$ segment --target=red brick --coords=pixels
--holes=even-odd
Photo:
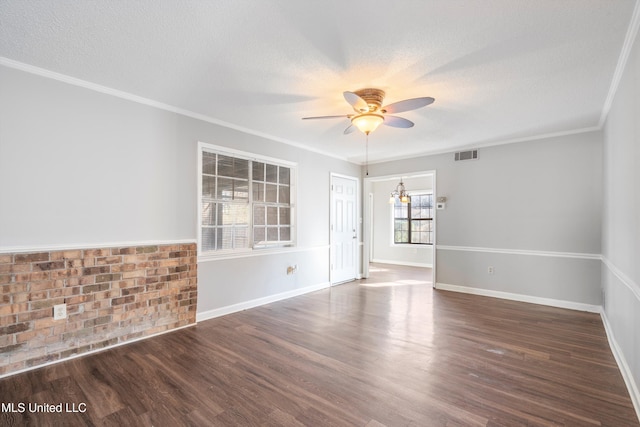
[[[148,256],[143,254],[139,255],[125,255],[123,258],[123,263],[132,263],[137,264],[148,260]]]
[[[20,322],[34,320],[53,316],[51,308],[43,308],[45,309],[33,310],[28,312],[18,313],[17,316],[17,320]]]
[[[111,304],[112,306],[131,303],[135,301],[135,297],[134,295],[130,295],[130,296],[115,298],[111,300]]]
[[[111,271],[114,272],[119,272],[132,271],[137,269],[138,268],[137,264],[133,263],[129,263],[125,264],[120,264],[112,265],[111,267]]]
[[[122,273],[122,278],[125,279],[135,278],[140,277],[144,277],[145,275],[145,271],[143,270],[136,270],[134,271],[130,271]]]
[[[16,304],[6,305],[0,306],[0,315],[2,316],[12,314],[17,314],[24,313],[28,311],[29,307],[27,303],[20,303]]]
[[[19,273],[30,272],[31,270],[31,264],[0,264],[0,273]]]
[[[82,259],[70,259],[66,261],[68,269],[69,268],[80,268],[85,267],[84,260]]]
[[[42,291],[32,292],[29,293],[29,301],[35,301],[45,299],[49,298],[48,297],[48,293],[47,289]]]
[[[65,283],[60,281],[47,280],[45,281],[41,281],[33,282],[29,284],[29,291],[34,292],[51,289],[58,287],[61,287]]]
[[[94,284],[95,282],[95,276],[83,276],[79,278],[80,285],[87,285]]]
[[[163,268],[152,268],[146,269],[146,277],[153,276],[165,275],[169,273],[169,269],[165,267]]]
[[[85,249],[83,254],[84,258],[99,257],[108,256],[112,253],[110,248],[101,248],[99,249]]]
[[[137,247],[136,249],[136,253],[138,254],[142,254],[153,253],[158,252],[158,246],[152,245],[154,246],[147,246]]]
[[[32,324],[29,322],[21,322],[23,323],[14,324],[2,327],[0,327],[0,336],[5,335],[13,334],[23,332],[28,330],[31,329]]]
[[[112,283],[112,288],[120,288],[120,289],[137,286],[136,285],[136,281],[141,279],[130,279],[128,280],[123,280]]]
[[[85,267],[82,271],[83,276],[102,274],[109,273],[110,271],[110,266],[106,265],[101,266],[91,267]]]
[[[13,314],[8,315],[0,316],[0,326],[4,326],[18,322],[17,321],[17,316]]]
[[[6,283],[0,283],[0,329],[6,333],[0,336],[11,348],[1,347],[0,352],[9,351],[13,360],[34,366],[46,359],[82,353],[93,346],[97,348],[181,325],[195,322],[195,310],[197,301],[196,244],[167,245],[76,250],[21,254],[0,254],[0,276]],[[53,322],[51,306],[62,301],[67,303],[68,319]],[[15,347],[14,338],[20,334],[30,351],[21,351],[23,343]],[[105,334],[122,334],[122,338],[105,339]],[[26,324],[33,325],[34,330],[23,330]],[[134,326],[140,330],[133,334],[129,333]],[[11,263],[17,258],[18,264]],[[124,327],[130,330],[117,330]]]
[[[94,282],[99,283],[108,282],[120,280],[122,278],[122,274],[118,273],[113,273],[109,274],[105,274],[97,275]]]
[[[55,305],[64,303],[64,298],[58,298],[54,299],[50,299],[33,301],[29,303],[30,310],[37,310],[45,308],[50,308],[54,306]]]
[[[122,262],[122,256],[109,256],[107,257],[99,257],[95,259],[95,264],[98,265],[105,265],[118,264]]]
[[[51,273],[47,271],[42,271],[38,272],[26,273],[15,274],[15,282],[26,282],[43,280],[47,280],[51,278]]]
[[[112,248],[111,251],[111,255],[122,255],[135,254],[136,252],[136,248],[134,247],[125,247],[123,248]]]
[[[150,260],[160,260],[169,259],[169,252],[159,252],[161,253],[150,254],[148,258]]]
[[[81,275],[82,274],[82,270],[78,268],[73,268],[71,269],[59,270],[51,272],[51,278],[54,279],[68,278],[77,277]]]
[[[49,252],[42,252],[38,253],[18,254],[14,255],[14,261],[16,264],[27,263],[42,261],[47,261],[50,259]]]

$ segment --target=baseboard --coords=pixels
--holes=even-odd
[[[270,303],[279,301],[312,292],[328,288],[332,285],[328,282],[318,284],[277,294],[272,295],[218,308],[202,312],[196,314],[196,321],[198,322],[253,308]]]
[[[432,268],[433,266],[432,264],[424,263],[407,262],[403,261],[389,260],[376,259],[372,259],[371,262],[374,263],[378,263],[396,265],[406,266],[419,267],[428,268]]]
[[[125,341],[115,344],[73,355],[60,359],[48,362],[23,369],[0,375],[0,379],[12,376],[33,370],[56,364],[74,359],[83,357],[109,350],[122,346],[156,337],[183,329],[192,327],[196,325],[196,322],[190,324],[178,327],[146,336],[141,337]]]
[[[602,306],[554,299],[498,291],[441,283],[436,283],[436,289],[452,291],[457,292],[498,298],[549,306],[596,313],[602,313]]]
[[[630,395],[634,407],[639,420],[640,420],[640,391],[635,381],[631,370],[625,358],[622,350],[617,343],[614,337],[613,330],[603,309],[601,316],[604,326],[610,347],[624,380]]]

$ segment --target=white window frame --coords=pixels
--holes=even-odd
[[[197,245],[199,258],[216,258],[234,256],[248,256],[258,251],[262,252],[276,249],[280,250],[297,246],[297,211],[296,207],[297,193],[298,167],[297,163],[216,145],[199,141],[197,154]],[[290,240],[270,243],[266,242],[259,245],[253,245],[253,202],[252,179],[252,166],[249,167],[249,197],[248,201],[250,213],[249,226],[249,246],[245,248],[206,251],[202,250],[202,171],[203,152],[215,153],[215,154],[286,167],[290,169]]]

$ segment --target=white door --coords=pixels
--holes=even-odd
[[[357,274],[358,227],[357,218],[357,178],[331,175],[331,265],[330,280],[332,285],[356,279]]]

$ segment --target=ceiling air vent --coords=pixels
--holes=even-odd
[[[455,161],[471,160],[475,160],[478,159],[478,151],[476,150],[471,150],[467,151],[455,152]]]

